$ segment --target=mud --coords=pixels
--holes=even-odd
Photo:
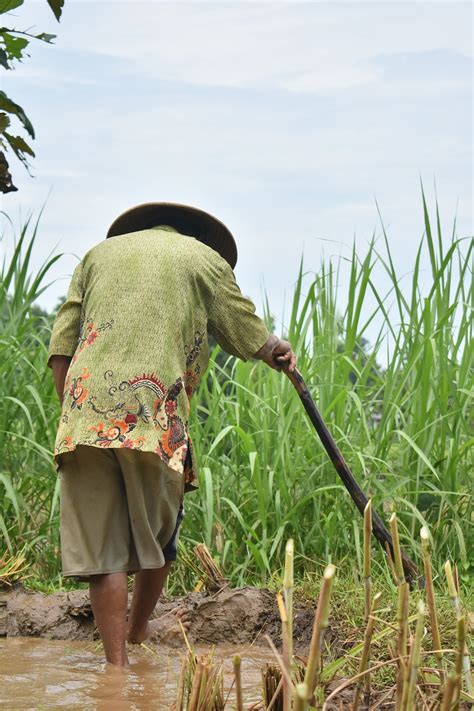
[[[247,587],[238,589],[224,589],[215,594],[191,593],[186,596],[160,601],[154,614],[158,616],[178,606],[186,608],[192,623],[188,638],[192,644],[232,644],[239,645],[252,644],[268,646],[264,636],[268,634],[279,647],[281,624],[275,602],[274,594],[264,589]],[[18,587],[10,591],[0,593],[0,637],[39,637],[55,640],[91,641],[98,638],[95,628],[87,589],[45,595]],[[296,609],[294,619],[294,633],[296,648],[304,652],[310,642],[314,613],[313,609]],[[331,632],[329,628],[328,634],[330,642]]]
[[[176,698],[179,685],[179,674],[184,652],[162,648],[153,652],[149,649],[133,648],[130,657],[130,667],[126,670],[117,670],[103,665],[103,654],[96,642],[50,640],[35,638],[11,637],[0,639],[0,708],[10,711],[40,711],[51,708],[84,709],[95,711],[170,711]],[[238,651],[242,658],[243,696],[247,707],[261,699],[261,669],[271,657],[270,652],[255,648],[245,649],[228,645],[215,648],[214,659],[223,665],[225,694],[228,698],[227,709],[235,708],[235,691],[233,687],[232,655]],[[209,648],[196,647],[196,653],[209,652]]]
[[[90,709],[168,709],[176,694],[179,671],[186,648],[181,635],[156,645],[148,642],[145,649],[135,647],[130,650],[132,666],[124,677],[112,677],[103,666],[103,652],[99,644],[87,590],[82,590],[46,595],[17,588],[8,592],[0,591],[0,707],[11,709],[39,709],[55,707]],[[192,621],[188,639],[197,654],[214,650],[215,658],[223,661],[225,686],[229,693],[229,708],[234,707],[232,683],[232,654],[241,654],[246,703],[254,703],[261,698],[261,671],[268,661],[275,662],[266,639],[267,634],[279,648],[281,625],[273,593],[267,590],[246,587],[238,589],[224,589],[215,594],[192,593],[183,597],[164,600],[157,605],[155,613],[157,617],[178,606],[186,608]],[[312,632],[314,609],[296,607],[294,617],[295,653],[301,658],[305,658]],[[333,617],[325,637],[332,658],[344,655],[360,637],[361,630],[344,631]],[[327,709],[349,708],[352,704],[353,687],[339,693]],[[373,690],[379,709],[393,708],[392,690],[388,688]],[[338,677],[325,686],[326,695],[339,686],[345,679]],[[180,648],[170,652],[166,644]]]

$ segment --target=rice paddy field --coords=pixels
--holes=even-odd
[[[289,378],[257,362],[238,362],[215,346],[209,368],[192,401],[191,430],[200,468],[200,493],[188,495],[180,546],[181,555],[167,593],[179,595],[199,585],[201,570],[192,553],[195,546],[203,543],[230,586],[263,586],[273,591],[282,626],[274,663],[281,702],[262,696],[261,708],[362,708],[368,690],[366,684],[370,645],[380,651],[377,708],[457,708],[468,703],[472,688],[466,664],[474,563],[473,506],[473,239],[443,234],[436,204],[430,211],[423,197],[424,230],[411,274],[399,274],[390,251],[391,235],[384,233],[361,250],[301,267],[295,278],[292,302],[284,334],[298,354],[298,366],[331,433],[364,492],[428,581],[425,590],[408,591],[395,556],[391,561],[368,535],[362,520],[321,445]],[[49,271],[62,255],[53,256],[37,271],[32,270],[32,256],[41,234],[41,223],[30,219],[16,234],[15,248],[3,262],[0,295],[0,580],[22,579],[25,586],[49,593],[69,588],[60,574],[58,522],[58,487],[51,456],[60,408],[45,357],[54,314],[40,310],[36,302],[49,286]],[[182,676],[181,709],[224,708],[216,693],[210,702],[205,691],[191,697],[195,674],[219,684],[219,670],[209,671],[212,661],[197,661],[190,652]],[[314,604],[319,597],[311,645],[301,660],[292,654],[292,600]],[[339,651],[337,664],[323,640],[328,616],[346,630],[358,629],[349,650]],[[326,687],[334,678],[344,680],[362,674],[348,685],[350,696],[330,696],[338,686]],[[448,651],[430,656],[431,676],[422,670],[424,655],[442,648]],[[272,327],[271,305],[267,304],[265,318]],[[230,707],[244,708],[237,696]],[[393,690],[382,702],[382,689]],[[239,687],[237,662],[234,688]]]

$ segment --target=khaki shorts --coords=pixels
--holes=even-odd
[[[134,573],[142,569],[160,568],[169,560],[176,559],[176,541],[183,512],[184,476],[166,465],[156,453],[124,448],[102,449],[94,446],[78,445],[74,451],[63,454],[59,468],[60,486],[60,528],[63,575],[83,579],[91,575],[118,572]]]

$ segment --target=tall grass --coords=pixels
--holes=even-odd
[[[472,306],[473,300],[472,243],[452,236],[445,247],[437,207],[431,221],[423,195],[425,229],[410,278],[402,279],[395,268],[388,235],[369,244],[363,256],[353,251],[345,280],[342,259],[325,260],[316,271],[305,273],[302,263],[297,277],[286,335],[298,353],[300,368],[342,452],[376,508],[388,517],[392,509],[397,511],[402,545],[416,550],[420,526],[428,525],[433,535],[433,558],[437,567],[448,558],[458,561],[462,580],[472,569],[472,493]],[[181,544],[205,542],[233,583],[267,580],[284,561],[285,543],[290,536],[303,554],[295,562],[297,573],[308,559],[329,561],[347,556],[361,560],[357,513],[317,440],[290,382],[284,375],[253,361],[245,363],[226,357],[216,348],[209,368],[192,402],[192,434],[200,465],[200,493],[188,495]],[[31,254],[37,230],[28,223],[22,231],[12,261],[2,267],[0,368],[2,409],[0,417],[0,494],[4,499],[0,524],[7,548],[13,551],[26,543],[37,553],[32,558],[52,575],[59,571],[57,552],[57,513],[56,480],[50,457],[59,410],[46,362],[47,333],[52,320],[32,312],[54,257],[34,276],[29,276]],[[420,266],[426,253],[431,267],[428,286],[420,290]],[[364,347],[364,339],[377,322],[381,331],[370,348]],[[375,270],[385,271],[386,292],[377,287]],[[373,565],[385,566],[381,556]],[[388,342],[391,354],[384,358]],[[266,319],[272,319],[267,305]]]
[[[38,572],[49,575],[58,568],[57,549],[58,545],[57,482],[51,458],[58,415],[58,404],[50,376],[45,365],[51,321],[34,303],[49,285],[46,281],[49,269],[62,255],[57,255],[47,260],[35,274],[31,269],[31,258],[38,230],[38,220],[34,225],[30,218],[21,229],[8,262],[4,254],[0,283],[0,525],[1,547],[14,554],[27,543],[30,559],[35,562]],[[9,236],[3,235],[2,240],[4,245]]]

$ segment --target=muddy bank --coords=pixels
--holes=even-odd
[[[224,589],[215,594],[191,593],[182,597],[162,600],[156,607],[155,616],[159,616],[178,606],[188,609],[192,624],[189,637],[191,644],[266,644],[264,637],[267,633],[278,645],[281,626],[274,595],[267,590],[248,587],[237,589]],[[75,640],[90,641],[98,638],[94,625],[92,611],[87,590],[78,590],[47,595],[17,587],[12,590],[0,592],[0,636],[8,637],[29,636],[60,640]],[[314,609],[296,608],[294,625],[296,647],[303,651],[310,642]],[[177,643],[172,639],[163,639],[162,642],[170,644]]]

